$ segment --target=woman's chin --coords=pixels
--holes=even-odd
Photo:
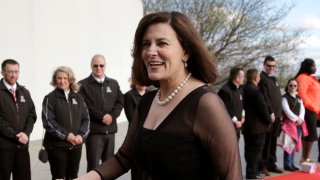
[[[157,81],[161,79],[161,77],[159,75],[155,74],[149,74],[148,76],[151,81]]]

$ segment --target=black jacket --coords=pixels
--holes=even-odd
[[[265,133],[269,131],[271,126],[271,118],[265,100],[258,87],[252,83],[248,82],[244,85],[243,90],[243,103],[246,115],[246,120],[244,124],[243,130],[243,134],[256,134]]]
[[[133,115],[134,112],[140,101],[142,97],[135,88],[132,89],[128,91],[128,92],[124,94],[124,108],[125,114],[129,123],[131,122]]]
[[[228,81],[219,91],[218,94],[223,101],[226,107],[231,118],[235,117],[233,116],[237,117],[238,121],[241,121],[243,108],[242,93],[242,87],[241,85],[238,89],[236,86],[232,81]]]
[[[106,77],[103,83],[101,84],[96,81],[92,75],[82,80],[78,83],[81,85],[79,93],[83,96],[88,107],[91,122],[90,129],[90,134],[96,134],[117,133],[117,124],[116,119],[120,114],[123,108],[124,101],[123,99],[123,95],[121,91],[117,81],[113,79]],[[113,121],[109,126],[105,125],[102,121],[105,114],[111,114]]]
[[[289,95],[291,94],[287,92],[283,95],[284,99],[285,97],[287,101],[290,109],[295,115],[299,116],[300,115],[301,101],[302,103],[300,96],[296,95],[296,97],[294,97],[291,95]]]
[[[262,93],[265,99],[268,106],[269,111],[272,113],[274,113],[275,117],[279,119],[280,118],[282,117],[282,97],[279,85],[276,78],[272,76],[270,77],[266,72],[262,71],[260,76],[261,78],[260,82],[259,83],[260,90]]]
[[[3,79],[1,79],[0,84],[0,149],[7,148],[11,148],[19,146],[27,148],[28,144],[24,145],[20,144],[16,135],[17,133],[23,132],[29,136],[33,129],[33,127],[37,117],[35,107],[29,92],[25,87],[21,86],[17,83],[16,94],[17,99],[17,103],[15,103],[13,98],[10,92],[4,84]]]
[[[43,125],[46,130],[44,141],[44,145],[46,148],[59,147],[64,147],[69,148],[73,145],[66,140],[69,133],[72,133],[76,135],[81,135],[84,141],[89,133],[89,126],[90,122],[88,110],[82,96],[70,90],[67,101],[64,91],[56,88],[44,98],[42,108],[42,117]]]

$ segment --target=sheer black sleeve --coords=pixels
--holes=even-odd
[[[129,125],[128,131],[124,141],[122,145],[119,149],[117,153],[111,158],[103,163],[98,167],[94,170],[96,171],[102,176],[104,180],[110,180],[115,179],[123,174],[128,171],[131,167],[131,163],[133,159],[134,147],[134,143],[137,132],[138,126],[139,126],[138,115],[137,111],[135,111],[132,121]]]
[[[198,107],[195,121],[194,130],[195,134],[199,137],[201,142],[204,147],[209,153],[218,175],[220,179],[229,180],[238,180],[242,179],[241,165],[239,151],[238,143],[237,141],[236,132],[229,115],[223,104],[222,100],[216,95],[212,93],[205,93],[200,99]]]

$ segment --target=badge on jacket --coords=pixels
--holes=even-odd
[[[78,104],[75,98],[72,98],[72,104]]]
[[[23,95],[21,95],[20,98],[20,102],[26,102],[26,101]]]
[[[110,87],[108,86],[106,90],[107,93],[111,93],[112,91]]]

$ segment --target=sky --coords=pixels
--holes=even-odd
[[[317,65],[318,69],[317,74],[320,74],[320,9],[319,11],[320,5],[320,0],[282,0],[280,1],[287,2],[294,2],[296,5],[290,12],[284,21],[293,27],[305,28],[306,36],[303,37],[305,43],[300,46],[301,53],[300,55],[302,59],[307,57],[316,60]]]

